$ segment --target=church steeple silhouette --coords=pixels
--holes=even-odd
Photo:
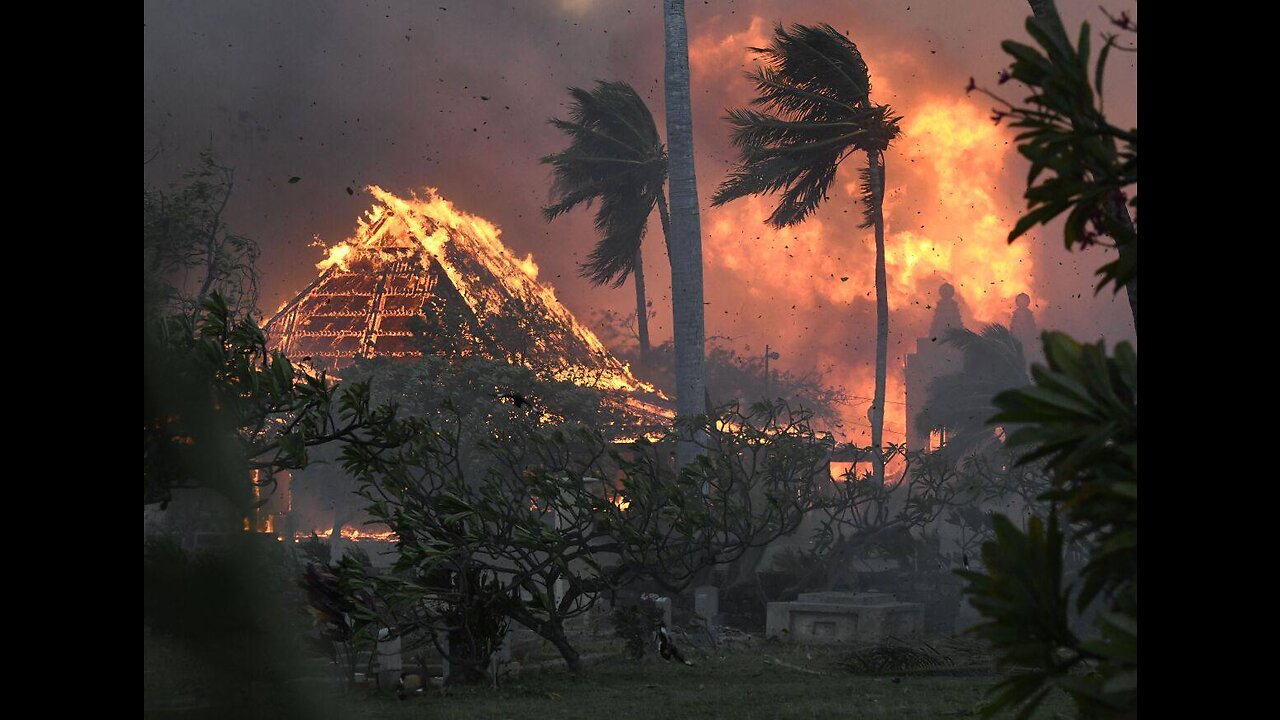
[[[963,328],[958,302],[954,299],[955,289],[950,283],[943,283],[939,288],[939,298],[930,327],[930,335],[937,338],[940,343],[945,335],[946,330],[950,328]]]
[[[1024,355],[1029,363],[1037,360],[1040,356],[1040,346],[1039,335],[1034,316],[1029,307],[1031,300],[1028,294],[1020,293],[1015,299],[1016,306],[1011,318],[1009,327],[1011,333],[1022,343]]]
[[[917,427],[917,416],[926,412],[927,385],[934,377],[959,371],[962,355],[955,347],[944,343],[948,329],[960,329],[964,327],[954,285],[945,282],[938,288],[938,295],[927,337],[916,339],[916,350],[905,357],[904,377],[905,381],[906,437],[908,448],[915,450],[929,449],[929,434],[919,431]]]

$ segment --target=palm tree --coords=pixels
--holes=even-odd
[[[990,323],[978,333],[962,328],[949,328],[941,341],[958,348],[964,354],[961,372],[935,377],[926,388],[925,410],[910,420],[922,434],[927,434],[937,428],[946,428],[948,435],[944,448],[948,455],[957,458],[970,453],[982,452],[995,444],[994,426],[987,421],[998,411],[991,400],[1002,391],[1030,385],[1023,345],[1006,326]]]
[[[650,355],[647,302],[643,267],[642,242],[652,210],[657,206],[664,233],[668,235],[668,214],[663,187],[667,173],[667,157],[652,115],[632,86],[624,82],[597,81],[595,90],[568,88],[573,100],[569,120],[553,119],[549,121],[571,139],[567,149],[540,159],[554,168],[554,180],[551,190],[551,204],[542,210],[548,222],[582,204],[600,203],[595,216],[595,226],[601,237],[580,270],[593,284],[619,287],[634,273],[641,363],[647,366]]]
[[[751,103],[765,110],[738,109],[729,111],[728,120],[734,127],[732,141],[740,151],[740,162],[716,192],[712,204],[717,206],[747,195],[781,193],[781,199],[767,221],[778,228],[800,223],[824,201],[841,162],[855,152],[866,152],[867,166],[862,172],[862,198],[865,206],[863,228],[874,228],[876,247],[875,285],[877,302],[876,380],[871,415],[873,447],[882,448],[887,364],[888,314],[882,205],[885,183],[884,151],[899,133],[900,116],[894,116],[888,106],[871,104],[869,71],[855,44],[828,24],[813,26],[793,25],[789,31],[780,24],[775,27],[773,43],[767,48],[751,48],[765,63],[748,76],[755,82],[758,95]],[[872,455],[877,479],[883,481],[883,458],[879,452]]]
[[[664,0],[665,80],[664,84],[668,141],[670,156],[669,185],[671,212],[668,242],[672,272],[673,327],[676,356],[677,419],[689,419],[707,412],[705,377],[705,336],[700,219],[694,166],[687,30],[683,0]],[[678,462],[682,467],[694,457],[696,449],[694,442],[681,442],[678,452]]]

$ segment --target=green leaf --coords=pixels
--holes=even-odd
[[[1110,38],[1104,45],[1100,52],[1095,70],[1095,75],[1094,82],[1096,93],[1099,98],[1103,98],[1103,86],[1104,70],[1109,53],[1116,39]]]

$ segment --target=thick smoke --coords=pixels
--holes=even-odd
[[[162,185],[178,177],[208,143],[237,171],[230,225],[263,245],[263,308],[268,314],[313,279],[321,251],[312,246],[314,235],[330,245],[348,236],[373,199],[361,189],[371,183],[399,192],[432,185],[457,206],[495,222],[514,253],[533,253],[545,280],[584,323],[593,321],[593,309],[634,310],[632,291],[593,288],[575,272],[594,241],[589,212],[544,223],[537,210],[546,202],[549,172],[537,159],[560,148],[565,140],[545,120],[565,113],[566,86],[616,78],[634,84],[663,124],[661,3],[635,4],[619,0],[480,1],[346,3],[338,0],[270,3],[228,0],[221,2],[148,2],[145,7],[144,148],[147,181]],[[733,159],[723,109],[750,101],[748,46],[764,44],[774,22],[830,22],[857,42],[873,72],[873,100],[890,103],[903,117],[904,135],[887,154],[887,219],[892,328],[886,438],[900,441],[906,421],[901,403],[903,356],[925,332],[941,281],[957,286],[967,323],[1008,322],[1016,293],[1029,292],[1038,323],[1086,338],[1133,339],[1124,297],[1093,293],[1092,270],[1106,260],[1102,250],[1072,255],[1062,250],[1059,224],[1007,246],[1003,237],[1019,213],[1026,166],[1014,150],[1011,131],[991,123],[989,101],[962,92],[970,75],[991,86],[1005,61],[999,41],[1025,35],[1026,3],[905,0],[900,3],[751,1],[688,4],[699,191],[702,195],[708,336],[728,338],[744,355],[777,349],[779,369],[822,369],[859,398],[846,414],[846,436],[865,440],[874,353],[873,249],[855,198],[859,157],[852,158],[818,217],[797,228],[776,232],[763,224],[769,199],[747,199],[713,210],[707,201]],[[655,217],[646,248],[648,283],[658,314],[651,329],[658,343],[670,336],[669,273]],[[1127,56],[1110,62],[1107,111],[1121,124],[1136,122],[1134,59]],[[1106,21],[1093,2],[1058,2],[1069,27]],[[999,88],[1015,99],[1018,88]]]

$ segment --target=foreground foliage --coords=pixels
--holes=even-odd
[[[1021,463],[1044,462],[1052,485],[1041,497],[1053,504],[1047,519],[1033,518],[1024,531],[1004,516],[993,517],[995,539],[982,546],[986,572],[963,572],[972,603],[988,620],[974,630],[994,644],[1004,665],[1018,668],[1014,676],[999,684],[984,714],[1012,708],[1025,718],[1058,686],[1072,695],[1081,718],[1133,718],[1137,713],[1137,355],[1128,343],[1120,343],[1109,357],[1103,343],[1081,344],[1060,333],[1043,334],[1045,364],[1032,367],[1033,387],[1000,393],[993,401],[999,412],[990,421],[1012,427],[1007,445],[1024,449]],[[1002,47],[1015,59],[1011,71],[1000,80],[1017,79],[1033,91],[1020,107],[982,90],[1009,108],[995,111],[996,122],[1012,115],[1020,152],[1032,162],[1026,195],[1030,209],[1010,232],[1010,240],[1066,212],[1064,237],[1068,248],[1086,247],[1109,235],[1119,258],[1099,268],[1099,291],[1109,283],[1126,288],[1137,330],[1137,234],[1126,207],[1126,189],[1137,188],[1137,131],[1112,126],[1103,115],[1101,92],[1107,55],[1120,47],[1115,36],[1106,36],[1090,81],[1090,28],[1084,24],[1073,46],[1051,0],[1031,3],[1035,14],[1025,26],[1039,48],[1008,40]],[[1082,615],[1095,611],[1096,636],[1084,640],[1072,629],[1071,606]],[[1087,561],[1076,579],[1068,572],[1064,559],[1070,543],[1086,547]],[[1112,23],[1125,30],[1137,31],[1124,15]]]
[[[371,516],[397,533],[397,557],[392,574],[366,578],[380,602],[360,619],[436,647],[454,662],[477,671],[488,659],[493,617],[519,622],[554,645],[571,668],[580,667],[579,653],[568,640],[564,623],[587,612],[605,594],[641,578],[678,592],[711,566],[729,563],[795,529],[816,501],[830,441],[809,429],[809,415],[762,404],[746,412],[726,408],[714,418],[699,418],[703,455],[677,473],[673,465],[676,429],[657,443],[642,439],[630,447],[616,446],[591,429],[514,423],[476,441],[473,453],[458,412],[399,418],[372,428],[367,437],[344,448],[344,466],[358,479]],[[461,653],[455,639],[446,646],[440,638],[472,637]],[[473,607],[478,615],[458,614],[458,607]]]
[[[1004,106],[993,111],[996,122],[1008,117],[1018,130],[1018,151],[1031,162],[1025,195],[1029,208],[1009,233],[1009,242],[1065,213],[1064,240],[1067,249],[1086,248],[1110,237],[1118,257],[1099,268],[1099,291],[1111,283],[1117,291],[1128,285],[1136,322],[1137,230],[1127,207],[1137,208],[1137,128],[1123,129],[1110,123],[1103,112],[1102,93],[1106,62],[1112,50],[1136,51],[1121,45],[1116,36],[1107,36],[1091,71],[1091,27],[1084,22],[1073,45],[1058,14],[1049,1],[1046,10],[1027,20],[1025,28],[1038,47],[1008,39],[1001,46],[1014,60],[1002,83],[1010,79],[1023,83],[1032,92],[1017,105],[971,83],[969,90],[979,90]]]
[[[992,421],[1022,424],[1009,438],[1009,444],[1026,449],[1021,462],[1045,459],[1053,483],[1044,497],[1054,504],[1047,523],[1033,517],[1025,533],[1003,516],[994,517],[996,539],[982,546],[986,572],[963,571],[974,606],[988,619],[975,631],[993,644],[1004,665],[1025,668],[1001,685],[988,710],[1019,706],[1028,714],[1056,685],[1075,697],[1083,717],[1129,717],[1136,713],[1137,669],[1137,474],[1136,353],[1124,342],[1109,357],[1102,342],[1084,346],[1059,333],[1044,333],[1046,366],[1033,365],[1034,387],[1002,393],[994,401],[1001,411]],[[1069,539],[1086,543],[1090,553],[1075,585],[1064,573],[1064,546]],[[1071,602],[1081,614],[1098,604],[1096,639],[1082,639],[1071,629]]]
[[[239,509],[247,511],[256,502],[255,495],[269,496],[277,471],[306,467],[309,448],[339,439],[353,440],[359,430],[384,420],[391,408],[373,409],[366,384],[353,384],[339,388],[322,373],[311,374],[296,366],[281,353],[267,350],[265,337],[250,314],[235,314],[216,290],[203,303],[199,322],[186,315],[172,315],[146,323],[144,337],[144,504],[169,504],[174,488],[209,487],[225,495]]]

